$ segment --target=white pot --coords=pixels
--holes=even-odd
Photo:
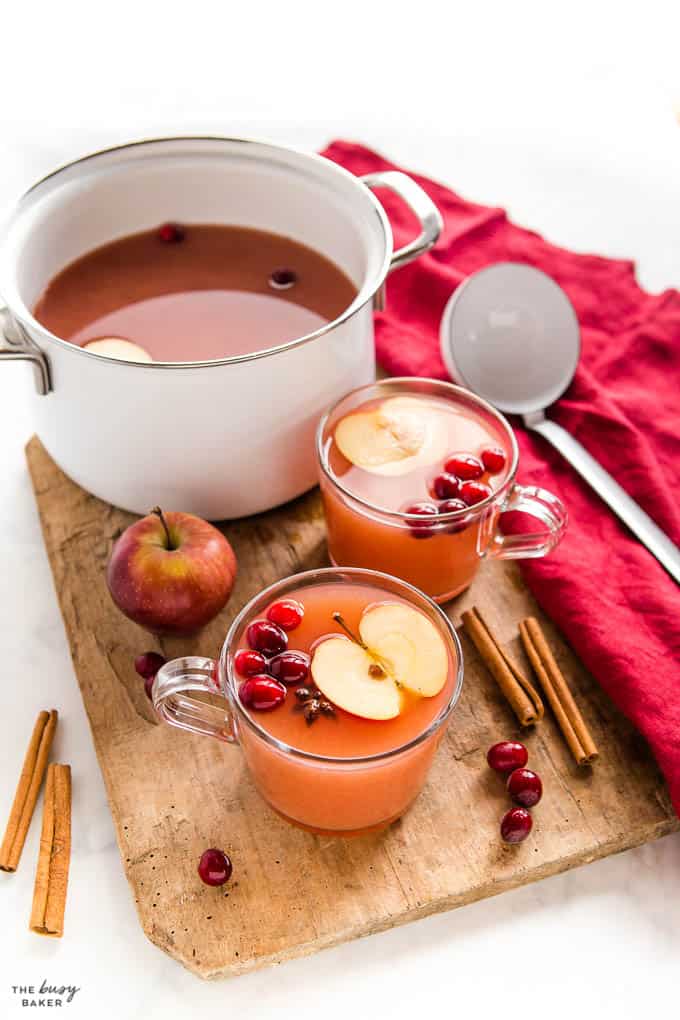
[[[34,399],[36,430],[51,456],[70,477],[99,498],[140,514],[156,503],[214,519],[238,517],[269,509],[302,493],[316,482],[314,431],[320,415],[332,401],[374,378],[373,305],[379,306],[386,274],[432,247],[441,229],[441,217],[427,195],[409,178],[395,171],[358,178],[322,157],[243,139],[174,138],[141,142],[93,154],[56,171],[26,192],[6,225],[0,243],[0,290],[7,307],[2,309],[0,357],[33,361],[37,393]],[[263,352],[205,362],[137,364],[103,357],[63,341],[42,327],[30,312],[46,284],[67,263],[99,245],[168,220],[238,224],[284,234],[317,250],[342,268],[359,289],[355,301],[340,317],[312,334]],[[373,186],[393,189],[410,205],[421,223],[421,234],[395,254],[386,214],[370,190]]]

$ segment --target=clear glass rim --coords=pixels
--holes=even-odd
[[[301,759],[342,766],[375,763],[387,760],[412,749],[431,737],[448,718],[459,699],[462,688],[464,669],[462,649],[454,624],[434,601],[417,588],[394,576],[369,569],[349,567],[343,568],[328,567],[301,572],[276,581],[251,598],[233,621],[220,651],[219,670],[223,694],[237,711],[239,720],[243,720],[255,734],[280,752]],[[284,588],[306,586],[332,580],[354,579],[381,587],[381,581],[402,590],[400,594],[410,602],[425,604],[439,621],[445,636],[453,645],[455,677],[451,696],[426,729],[411,740],[397,747],[371,755],[346,757],[321,755],[294,747],[272,735],[246,711],[238,696],[238,688],[230,648],[235,636],[251,612],[254,603],[270,601]]]
[[[370,511],[400,522],[422,522],[422,516],[388,509],[362,498],[344,486],[330,468],[324,447],[324,433],[328,422],[338,407],[345,401],[364,392],[394,385],[406,389],[416,389],[420,383],[442,390],[444,395],[453,400],[462,398],[476,405],[494,419],[508,439],[512,452],[512,461],[504,482],[483,501],[466,508],[438,514],[435,522],[444,524],[477,514],[504,496],[514,483],[519,459],[519,450],[514,432],[504,416],[488,402],[468,389],[446,381],[423,377],[402,377],[390,377],[367,384],[350,391],[334,402],[321,418],[316,430],[316,446],[317,460],[321,470],[329,482],[349,499]]]

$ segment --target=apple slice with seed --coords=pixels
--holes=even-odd
[[[421,612],[405,604],[399,603],[384,603],[375,606],[366,611],[362,617],[359,627],[360,636],[366,646],[375,653],[390,675],[401,686],[424,697],[433,697],[442,690],[448,675],[448,657],[444,641],[434,624]]]
[[[351,412],[336,425],[334,438],[338,449],[352,464],[372,473],[392,476],[408,473],[418,466],[433,464],[445,456],[448,446],[448,436],[444,414],[431,402],[412,397],[395,397],[386,400],[372,410]]]
[[[327,638],[316,647],[311,664],[311,670],[314,681],[326,698],[338,707],[355,715],[374,720],[385,720],[399,716],[402,701],[399,689],[392,679],[384,675],[379,679],[374,676],[371,668],[377,664],[368,651],[347,637],[339,635]]]
[[[383,603],[367,609],[361,618],[358,637],[354,637],[339,616],[334,616],[351,637],[335,635],[319,642],[311,660],[311,673],[317,686],[329,701],[352,714],[368,719],[385,720],[399,715],[403,707],[402,687],[422,697],[432,697],[442,690],[448,676],[448,658],[444,641],[431,621],[420,612],[405,604]]]

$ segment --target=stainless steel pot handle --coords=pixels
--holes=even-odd
[[[415,239],[393,253],[390,264],[389,272],[407,264],[427,251],[437,242],[443,228],[443,221],[440,212],[427,194],[418,184],[405,174],[399,171],[383,171],[363,176],[359,179],[369,188],[384,187],[396,193],[409,207],[419,220],[422,231]]]
[[[14,323],[7,308],[0,307],[0,360],[25,360],[31,362],[33,366],[36,389],[40,395],[50,394],[52,387],[49,362],[46,355],[41,351],[25,333],[22,328]]]

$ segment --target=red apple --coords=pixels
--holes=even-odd
[[[127,617],[156,634],[189,634],[203,627],[222,609],[231,594],[237,569],[236,559],[230,543],[214,526],[196,516],[180,512],[163,512],[157,507],[150,514],[128,527],[116,542],[107,569],[107,583],[114,602]]]

